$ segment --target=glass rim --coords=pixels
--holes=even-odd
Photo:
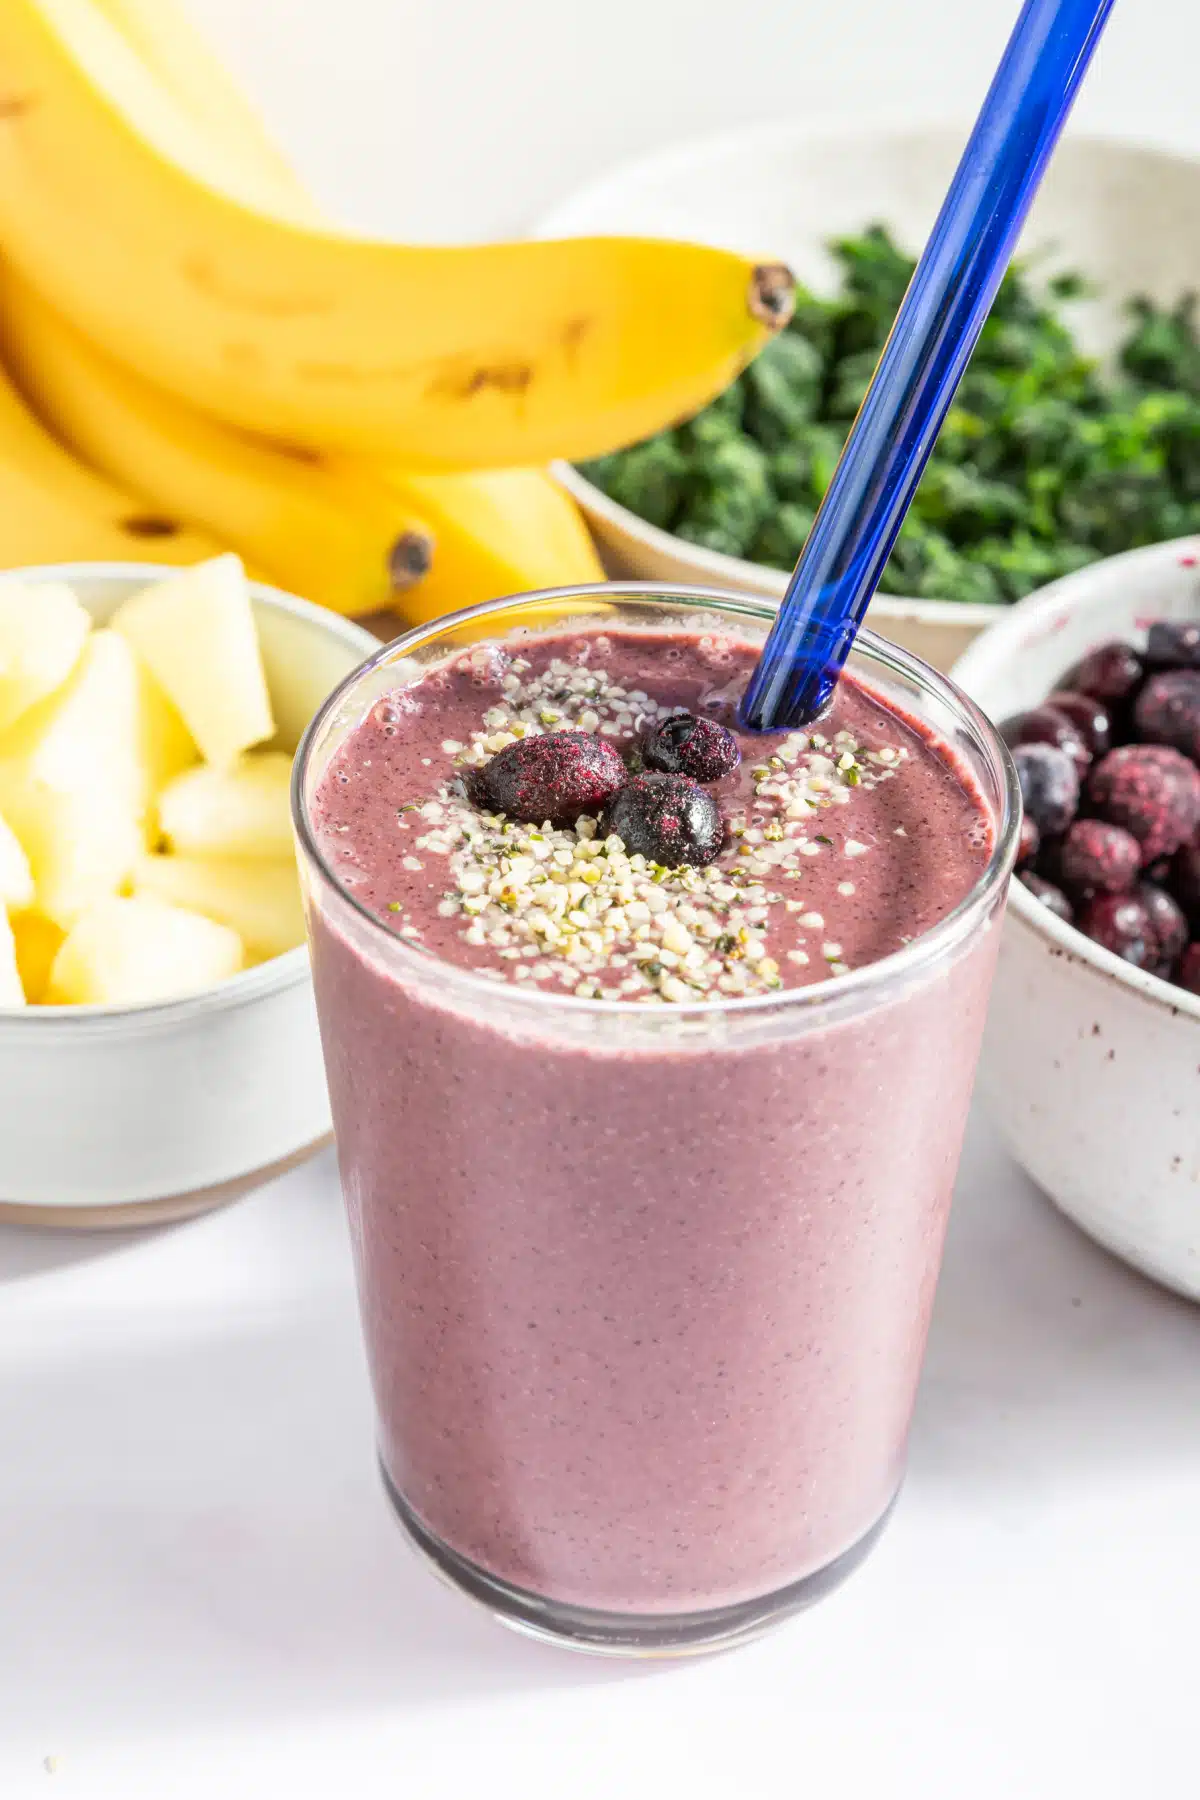
[[[625,1000],[587,998],[498,982],[483,973],[450,962],[402,939],[340,883],[315,840],[304,795],[309,763],[326,722],[370,675],[384,664],[405,657],[466,625],[522,608],[578,599],[673,601],[698,609],[707,606],[765,624],[774,618],[778,606],[765,596],[677,583],[615,580],[522,592],[455,611],[421,623],[379,647],[339,683],[309,722],[295,754],[290,787],[293,827],[304,858],[330,893],[351,909],[393,958],[428,977],[434,970],[450,987],[492,1005],[505,1000],[532,1015],[644,1019],[648,1009]],[[858,632],[855,645],[886,671],[890,666],[934,695],[971,726],[995,765],[1002,808],[994,829],[992,849],[984,869],[958,904],[932,927],[894,953],[854,970],[799,987],[740,997],[725,996],[675,1003],[661,1010],[672,1020],[693,1021],[722,1016],[741,1017],[792,1011],[823,1012],[926,969],[961,938],[975,914],[987,912],[1012,871],[1020,828],[1021,798],[1015,766],[1000,733],[974,701],[945,676],[918,657],[866,628]]]

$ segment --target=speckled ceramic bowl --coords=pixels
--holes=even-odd
[[[1200,1299],[1200,999],[1126,963],[1065,924],[1013,882],[980,1070],[980,1087],[1014,1155],[1063,1211],[1095,1239],[1145,1273],[1192,1298]],[[1108,639],[1139,640],[1152,618],[1200,618],[1200,537],[1134,551],[1083,570],[1019,604],[963,657],[953,673],[962,687],[997,721],[1044,698],[1064,672],[1089,649]]]
[[[904,245],[918,249],[930,230],[970,126],[858,121],[842,124],[796,122],[746,128],[669,148],[620,168],[560,204],[536,225],[540,236],[614,231],[707,241],[755,255],[782,256],[816,291],[830,291],[836,276],[824,245],[877,220],[889,225]],[[1077,267],[1099,286],[1096,299],[1072,309],[1072,321],[1085,348],[1104,353],[1123,326],[1122,304],[1130,293],[1146,293],[1163,302],[1200,287],[1200,159],[1106,139],[1072,134],[1058,147],[1022,238],[1021,253],[1038,252],[1040,268]],[[787,575],[762,565],[705,551],[646,523],[565,464],[554,469],[583,510],[612,575],[747,591],[778,600],[785,590]],[[1008,616],[1011,608],[878,595],[871,605],[870,626],[945,671],[981,631]]]

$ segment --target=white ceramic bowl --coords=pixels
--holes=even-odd
[[[0,1218],[17,1221],[91,1226],[157,1221],[202,1209],[299,1160],[329,1137],[331,1126],[306,949],[297,948],[196,995],[148,1006],[0,1009]],[[281,747],[293,748],[324,696],[379,642],[357,624],[272,589],[254,584],[251,591]],[[103,621],[123,596],[168,570],[147,564],[71,564],[1,574],[21,582],[66,581],[97,619]]]
[[[1063,923],[1013,881],[980,1069],[981,1090],[1015,1157],[1064,1212],[1095,1239],[1141,1270],[1192,1298],[1200,1298],[1200,998],[1134,968]],[[1040,700],[1087,650],[1110,638],[1138,642],[1154,617],[1200,618],[1200,537],[1134,551],[1078,572],[1018,604],[1001,623],[972,646],[953,673],[965,690],[997,721]]]
[[[904,246],[919,250],[930,229],[970,126],[917,127],[871,123],[839,126],[788,124],[743,130],[683,145],[622,168],[562,203],[536,225],[540,236],[619,231],[699,240],[788,261],[801,279],[819,291],[833,291],[836,276],[824,244],[878,220],[891,226]],[[1100,298],[1071,310],[1082,341],[1091,351],[1107,351],[1120,331],[1122,302],[1134,292],[1173,302],[1184,290],[1200,288],[1200,161],[1105,139],[1070,136],[1055,154],[1022,241],[1021,254],[1042,253],[1045,268],[1076,267],[1101,286]],[[701,550],[638,519],[564,464],[554,470],[583,509],[612,574],[740,589],[780,598],[787,576],[763,566]],[[870,610],[873,628],[945,670],[980,632],[1010,608],[877,596]]]

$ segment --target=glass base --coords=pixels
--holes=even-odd
[[[876,1523],[854,1544],[828,1564],[780,1590],[724,1607],[682,1614],[622,1614],[559,1603],[503,1581],[446,1545],[415,1515],[380,1464],[386,1490],[409,1541],[428,1565],[447,1585],[484,1607],[497,1621],[534,1639],[585,1653],[622,1658],[672,1658],[730,1649],[753,1639],[825,1597],[845,1580],[869,1553],[886,1526],[895,1496]]]

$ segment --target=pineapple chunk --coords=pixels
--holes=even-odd
[[[23,714],[62,685],[73,670],[91,628],[91,617],[67,586],[60,584],[29,584],[0,582],[0,733],[12,726]]]
[[[7,913],[0,904],[0,1008],[25,1006],[26,998],[19,970],[13,932]]]
[[[140,827],[148,776],[142,762],[140,680],[135,658],[124,639],[103,629],[86,638],[78,663],[63,687],[33,708],[0,741],[0,809],[26,852],[34,877],[36,908],[65,930],[93,902],[116,891],[128,877],[144,844]]]
[[[80,917],[66,937],[54,960],[46,993],[47,1004],[141,1005],[200,990],[234,975],[243,965],[243,948],[236,933],[208,919],[150,897],[113,897],[101,900]]]
[[[233,929],[244,943],[248,957],[255,961],[266,960],[304,942],[304,924],[298,877],[294,862],[273,863],[158,855],[144,857],[135,876],[135,893],[154,895],[165,901],[194,910]]]
[[[237,556],[225,555],[180,572],[131,596],[118,609],[110,623],[140,654],[181,715],[205,760],[219,768],[230,767],[244,750],[273,736],[274,724],[250,599],[242,566]]]
[[[0,816],[0,909],[6,908],[15,912],[23,910],[32,905],[34,897],[34,882],[28,859],[22,845],[6,821]]]
[[[35,880],[35,905],[45,917],[65,930],[98,899],[117,892],[127,880],[144,849],[144,838],[132,810],[110,802],[103,791],[66,793],[46,789],[36,817],[20,821]]]
[[[255,860],[285,860],[290,864],[294,856],[289,801],[292,757],[278,751],[263,751],[245,756],[230,770],[201,766],[180,776],[161,793],[159,800],[160,827],[172,851],[185,856],[244,858]]]
[[[65,935],[61,928],[34,912],[25,912],[12,920],[17,965],[26,999],[31,1003],[38,1003],[43,999],[48,982],[51,968]]]
[[[135,656],[139,683],[138,758],[144,773],[143,784],[144,802],[147,809],[160,790],[198,762],[199,752],[178,710],[143,661]]]

